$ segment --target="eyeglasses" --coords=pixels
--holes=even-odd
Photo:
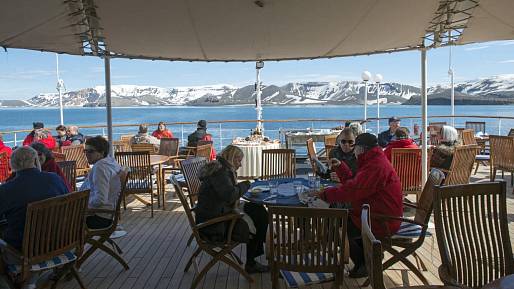
[[[93,153],[97,151],[93,149],[84,149],[83,152],[87,154]]]
[[[340,144],[344,144],[348,143],[349,145],[353,145],[355,141],[353,140],[346,140],[342,139],[344,140],[340,140]]]

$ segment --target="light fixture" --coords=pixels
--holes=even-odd
[[[383,76],[380,74],[376,74],[374,77],[374,81],[377,83],[381,83],[383,80]]]
[[[262,69],[264,66],[264,62],[262,61],[257,61],[256,64],[256,69]]]
[[[362,80],[365,82],[369,81],[370,80],[372,75],[371,74],[369,71],[363,71],[361,75]]]

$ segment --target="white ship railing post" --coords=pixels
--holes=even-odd
[[[426,183],[428,175],[428,170],[427,166],[428,162],[427,157],[428,157],[427,144],[427,140],[429,136],[427,129],[427,104],[428,106],[427,97],[427,65],[426,48],[422,48],[421,51],[421,105],[422,127],[422,173],[422,182],[423,186]]]
[[[110,61],[109,52],[105,51],[104,59],[105,71],[105,92],[106,100],[107,122],[107,135],[109,142],[110,149],[109,150],[109,154],[112,158],[114,156],[112,144],[113,138],[112,110],[111,89]]]
[[[364,81],[365,86],[364,87],[364,127],[364,132],[367,132],[367,111],[368,91],[368,82],[371,78],[371,73],[368,71],[364,71],[361,76],[363,81]]]

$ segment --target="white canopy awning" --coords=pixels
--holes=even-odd
[[[296,59],[345,56],[414,49],[429,45],[444,45],[443,39],[449,30],[455,30],[454,43],[460,44],[493,40],[514,39],[514,0],[468,0],[464,1],[432,0],[303,0],[155,0],[151,1],[129,0],[5,0],[0,11],[0,45],[7,48],[20,48],[67,53],[76,55],[101,54],[106,50],[114,57],[121,57],[178,60],[225,61],[239,61]],[[431,39],[426,35],[437,35]]]

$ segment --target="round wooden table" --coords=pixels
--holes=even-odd
[[[514,289],[514,274],[512,274],[503,277],[492,282],[484,286],[482,289]]]

